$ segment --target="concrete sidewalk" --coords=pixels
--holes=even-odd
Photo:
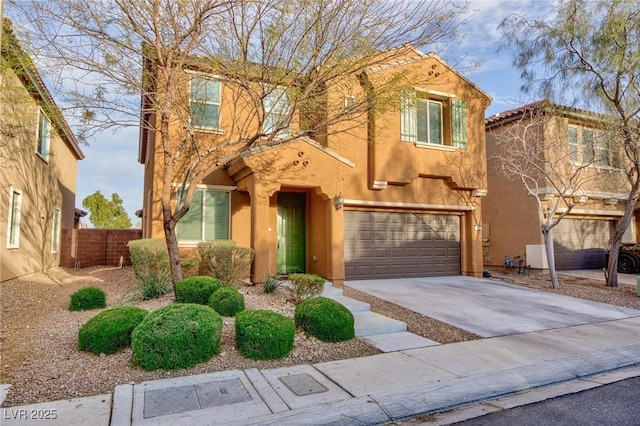
[[[412,417],[420,414],[445,411],[457,407],[622,368],[640,364],[640,317],[626,319],[410,350],[348,360],[267,370],[232,371],[119,386],[114,393],[111,425],[118,425],[196,425],[309,424],[372,425]]]

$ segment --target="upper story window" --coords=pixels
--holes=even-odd
[[[412,91],[402,93],[401,102],[401,137],[403,141],[413,142],[417,145],[444,145],[462,148],[467,147],[466,124],[466,105],[464,101],[446,98],[442,99],[429,96],[428,92]]]
[[[611,154],[604,133],[598,131],[590,128],[571,125],[568,128],[568,145],[570,158],[574,163],[584,165],[595,164],[603,166],[611,166]]]
[[[275,137],[285,137],[289,135],[290,129],[288,121],[290,110],[290,103],[289,98],[286,92],[283,88],[275,87],[264,97],[263,103],[265,116],[264,115],[263,132],[268,135],[277,132]]]
[[[22,192],[19,190],[12,187],[11,186],[9,196],[9,201],[7,233],[7,248],[19,248],[21,214],[22,196]]]
[[[212,189],[208,188],[199,188],[194,191],[189,211],[180,219],[176,229],[179,242],[185,244],[216,240],[226,240],[230,238],[230,191]]]
[[[348,113],[352,111],[355,107],[357,102],[357,99],[355,95],[351,95],[347,94],[348,95],[344,95],[344,111]]]
[[[201,77],[193,76],[190,81],[190,106],[191,122],[194,127],[205,129],[220,129],[220,124],[221,86],[221,82]]]
[[[40,109],[38,113],[38,125],[37,132],[36,136],[37,140],[36,152],[44,159],[48,159],[50,144],[50,122],[44,112]]]

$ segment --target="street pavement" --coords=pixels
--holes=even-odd
[[[600,426],[604,425],[613,426],[635,426],[640,425],[640,377],[637,377],[567,395],[490,414],[454,424],[461,426],[540,426],[544,425],[565,426]]]

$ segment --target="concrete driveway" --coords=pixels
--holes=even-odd
[[[640,317],[640,310],[629,309],[521,287],[485,279],[462,276],[442,277],[349,281],[345,285],[365,292],[436,319],[485,337],[500,336],[636,317]]]

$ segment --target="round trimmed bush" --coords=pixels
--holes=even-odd
[[[263,359],[263,360],[283,358],[292,350],[295,336],[295,326],[292,320],[282,315],[272,311],[262,310],[246,310],[237,314],[235,320],[236,342],[236,346],[242,356],[252,359]]]
[[[148,315],[148,311],[141,308],[130,306],[122,306],[103,311],[92,318],[80,328],[78,335],[79,345],[79,349],[83,351],[91,352],[97,355],[102,353],[107,354],[112,354],[129,345],[131,341],[131,335],[135,327]]]
[[[316,297],[302,302],[296,307],[294,315],[295,323],[308,333],[313,336],[323,341],[330,342],[338,342],[352,339],[354,336],[354,316],[346,307],[334,300],[323,297]]]
[[[173,304],[152,312],[133,330],[131,341],[131,347],[133,354],[133,363],[146,370],[155,370],[161,368],[165,370],[174,370],[191,367],[199,363],[208,361],[215,354],[219,353],[223,319],[213,310],[208,307],[195,304]]]
[[[207,305],[209,301],[210,295],[222,287],[220,280],[209,276],[195,276],[193,277],[186,278],[176,283],[176,302],[181,303],[195,303],[203,305]]]
[[[97,287],[93,287],[84,287],[76,291],[71,295],[69,309],[71,311],[80,311],[104,308],[106,307],[106,293],[101,289]]]
[[[222,316],[232,317],[245,309],[245,303],[243,294],[235,287],[227,286],[228,287],[223,287],[212,294],[209,300],[209,306]]]

